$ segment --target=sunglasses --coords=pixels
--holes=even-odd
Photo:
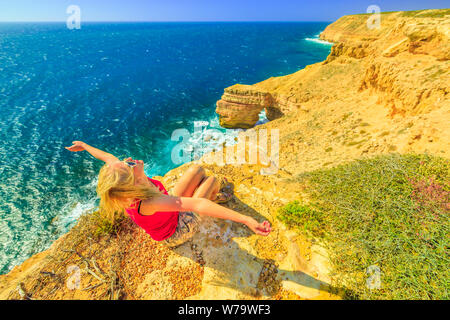
[[[130,161],[124,161],[125,164],[132,168],[133,166],[134,168],[137,164],[137,163]]]

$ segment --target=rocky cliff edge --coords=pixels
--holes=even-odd
[[[335,43],[327,60],[307,67],[293,74],[269,79],[254,85],[238,85],[227,88],[217,107],[223,127],[253,127],[261,108],[266,108],[270,122],[246,131],[243,135],[262,130],[279,129],[279,164],[275,173],[261,176],[262,163],[233,165],[204,164],[209,174],[225,175],[234,183],[235,196],[226,206],[259,219],[267,219],[273,224],[273,231],[269,237],[254,236],[245,227],[226,221],[203,219],[201,232],[192,241],[174,250],[167,250],[126,219],[115,235],[96,235],[89,216],[83,217],[74,228],[45,251],[32,257],[6,275],[0,276],[0,299],[281,299],[339,299],[341,290],[334,288],[326,251],[320,243],[285,228],[276,218],[278,208],[293,200],[306,199],[305,188],[296,177],[304,172],[333,166],[356,159],[386,153],[426,152],[449,158],[449,37],[450,9],[413,12],[398,12],[381,14],[381,29],[367,29],[368,15],[345,16],[327,27],[319,37]],[[188,163],[160,177],[168,188],[172,187],[184,170],[193,163]],[[77,287],[74,275],[78,269],[81,281]]]

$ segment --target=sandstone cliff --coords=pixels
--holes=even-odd
[[[254,86],[236,84],[230,87],[226,88],[221,100],[218,101],[216,111],[220,116],[220,125],[226,128],[243,128],[247,129],[253,127],[259,119],[259,114],[263,108],[269,108],[272,104],[272,99],[270,94],[257,90]]]
[[[279,170],[273,175],[260,175],[261,164],[224,165],[205,165],[210,174],[226,175],[235,185],[235,197],[227,206],[259,219],[268,218],[274,226],[272,234],[265,238],[252,235],[243,227],[227,221],[204,220],[201,234],[191,242],[172,251],[157,244],[144,233],[128,222],[116,236],[89,237],[87,218],[81,220],[77,226],[48,250],[33,257],[0,278],[0,299],[24,297],[56,299],[79,298],[169,299],[296,299],[339,298],[339,291],[329,292],[333,283],[326,252],[321,245],[286,229],[276,218],[277,209],[290,201],[305,197],[304,188],[294,177],[306,171],[328,167],[370,155],[394,152],[425,152],[449,158],[450,140],[448,125],[450,119],[449,86],[449,36],[450,10],[427,10],[419,12],[400,12],[381,14],[381,29],[367,29],[367,15],[346,16],[327,27],[320,37],[335,43],[327,60],[307,67],[293,74],[269,79],[254,85],[237,85],[227,88],[217,108],[223,126],[248,128],[254,125],[261,109],[266,108],[270,122],[247,131],[266,129],[280,129]],[[67,267],[71,265],[80,266],[82,274],[82,289],[70,290],[64,285],[68,278]],[[169,189],[190,163],[169,172],[161,179]]]
[[[426,10],[419,12],[401,12],[382,14],[380,29],[369,29],[366,23],[369,15],[345,16],[329,26],[320,35],[321,39],[335,43],[328,58],[325,62],[310,66],[294,74],[283,77],[272,78],[252,86],[235,86],[225,89],[225,94],[217,104],[222,126],[235,128],[252,126],[256,121],[255,114],[267,107],[269,121],[292,111],[301,110],[317,110],[324,103],[335,103],[338,94],[340,99],[353,98],[377,97],[376,105],[382,105],[390,114],[413,115],[423,114],[439,109],[448,103],[448,75],[450,51],[448,11]],[[256,103],[247,98],[250,91],[266,97]],[[244,117],[242,110],[246,111],[251,117]],[[231,100],[229,90],[234,91]]]

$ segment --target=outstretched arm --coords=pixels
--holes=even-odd
[[[73,141],[72,143],[73,145],[69,147],[64,147],[68,150],[73,152],[86,151],[91,154],[91,155],[97,159],[104,161],[106,163],[110,163],[115,162],[120,160],[111,154],[91,146],[81,141]]]
[[[181,211],[193,211],[201,215],[205,215],[213,217],[235,221],[246,225],[257,234],[267,236],[271,230],[270,222],[266,221],[259,223],[253,218],[249,216],[243,215],[237,212],[217,204],[205,198],[178,197],[163,195],[157,198],[143,201],[140,208],[140,213],[144,215],[150,215],[158,211],[162,212]]]

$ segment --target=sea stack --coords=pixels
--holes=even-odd
[[[259,90],[253,86],[249,85],[236,84],[225,89],[223,95],[216,105],[217,106],[216,111],[219,115],[220,125],[225,128],[241,128],[245,129],[253,127],[259,119],[259,115],[263,108],[271,108],[273,101],[271,96],[269,93]]]

